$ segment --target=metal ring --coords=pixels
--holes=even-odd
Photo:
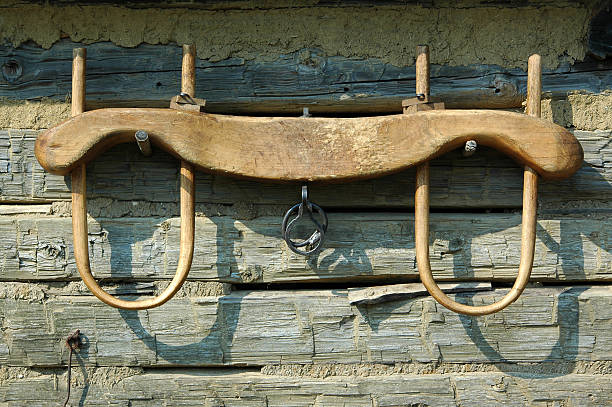
[[[298,220],[303,217],[304,209],[305,204],[301,203],[295,205],[286,212],[282,222],[282,235],[289,248],[295,253],[306,256],[314,253],[320,250],[324,239],[328,224],[328,217],[321,207],[311,202],[307,201],[306,210],[311,221],[315,226],[316,230],[307,239],[302,242],[294,242],[290,237],[290,232],[297,223]],[[320,223],[313,217],[314,211],[323,217],[323,224]],[[311,250],[299,250],[300,247],[312,246]],[[297,216],[292,219],[291,216],[297,212]]]

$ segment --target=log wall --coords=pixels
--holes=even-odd
[[[78,328],[85,344],[73,359],[70,406],[451,406],[480,405],[519,406],[602,406],[612,404],[612,160],[612,61],[609,11],[603,2],[505,2],[501,5],[473,0],[459,7],[453,2],[333,1],[254,3],[240,0],[228,2],[133,2],[124,8],[117,2],[64,1],[48,7],[34,2],[9,2],[1,9],[0,54],[0,406],[56,406],[66,399],[69,352],[63,341]],[[584,166],[569,180],[540,183],[536,248],[531,284],[517,302],[496,315],[466,318],[446,310],[419,288],[414,245],[414,170],[364,182],[310,188],[310,198],[329,211],[330,226],[323,251],[307,259],[291,253],[279,235],[283,213],[298,200],[298,186],[264,184],[202,173],[196,173],[196,247],[189,279],[176,297],[158,309],[125,312],[106,306],[90,294],[78,276],[73,255],[69,178],[46,174],[33,156],[36,135],[69,116],[71,57],[73,47],[88,47],[87,107],[128,106],[165,106],[180,87],[180,43],[210,37],[197,61],[197,93],[211,113],[299,115],[305,106],[315,115],[359,116],[401,111],[401,100],[414,95],[413,43],[434,40],[431,91],[451,108],[521,109],[526,90],[526,73],[519,59],[536,51],[543,55],[544,116],[572,130],[585,150]],[[522,171],[512,160],[491,149],[481,148],[470,158],[455,150],[432,162],[430,253],[435,279],[455,284],[457,301],[479,305],[501,299],[513,281],[519,262]],[[111,148],[87,167],[89,246],[94,274],[111,293],[130,299],[157,294],[172,279],[178,256],[178,162],[160,150],[145,158],[134,144]],[[340,27],[346,40],[297,27],[293,39],[273,38],[274,32],[262,32],[268,44],[236,37],[256,26],[292,21],[299,15],[305,22],[320,21],[320,30]],[[508,30],[519,16],[540,26],[538,37],[515,46]],[[394,43],[373,50],[370,44],[400,28],[393,13],[406,17],[405,49]],[[243,21],[249,29],[209,28],[197,21]],[[172,19],[190,14],[189,24],[169,30],[159,16]],[[41,19],[38,29],[18,24],[15,15]],[[360,34],[350,20],[372,20]],[[89,28],[80,30],[74,16],[81,15]],[[449,37],[473,36],[473,44]],[[496,25],[480,18],[498,14]],[[465,31],[474,20],[483,24]],[[105,14],[115,22],[105,27]],[[527,26],[518,34],[534,33]]]

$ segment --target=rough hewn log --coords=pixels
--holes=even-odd
[[[0,364],[7,366],[61,366],[68,361],[64,338],[78,328],[87,342],[81,354],[85,364],[100,366],[212,366],[227,365],[260,366],[268,364],[304,363],[417,362],[479,363],[500,362],[564,362],[610,360],[612,356],[612,338],[610,328],[612,317],[612,291],[609,286],[587,287],[528,288],[516,303],[496,314],[479,318],[460,316],[440,306],[429,296],[360,307],[350,306],[346,290],[237,291],[223,297],[192,297],[174,298],[161,307],[145,311],[121,311],[108,306],[71,286],[60,288],[24,283],[6,283],[1,285],[0,316],[3,326],[0,342]],[[501,298],[507,289],[484,293],[461,293],[458,299],[480,305]]]
[[[375,59],[351,59],[339,56],[325,56],[321,50],[311,49],[282,55],[274,61],[264,62],[233,58],[217,62],[197,60],[197,96],[207,99],[206,111],[223,113],[299,113],[305,105],[314,113],[327,112],[365,113],[370,112],[401,112],[401,100],[414,95],[415,71],[413,66],[397,67]],[[109,43],[88,44],[88,67],[87,90],[88,107],[133,106],[166,107],[171,97],[177,94],[180,88],[180,47],[142,44],[129,50]],[[432,96],[442,98],[448,107],[495,108],[520,107],[526,93],[526,72],[492,65],[477,65],[450,67],[433,65],[431,71]],[[46,97],[63,101],[70,92],[70,57],[72,48],[84,45],[63,39],[47,50],[34,45],[23,45],[16,49],[9,46],[0,47],[0,54],[5,55],[3,63],[10,65],[10,72],[21,72],[0,84],[0,96],[16,99],[32,99]],[[553,71],[543,72],[543,89],[553,94],[563,94],[571,90],[583,90],[597,93],[603,91],[612,80],[612,62],[587,63],[563,66]]]
[[[499,153],[482,147],[474,156],[464,158],[457,150],[431,162],[431,206],[440,208],[457,207],[495,208],[520,207],[522,194],[522,171],[512,160]],[[143,157],[135,144],[112,149],[97,159],[88,167],[88,196],[153,202],[174,203],[178,201],[178,162],[166,153],[156,150],[152,157]],[[34,143],[38,132],[27,130],[0,130],[0,202],[47,202],[70,198],[68,180],[44,172],[34,157]],[[556,208],[568,205],[576,209],[593,207],[589,201],[609,202],[612,197],[612,148],[610,131],[574,131],[585,152],[585,166],[568,180],[541,183],[539,199],[544,208]],[[398,174],[368,181],[328,186],[313,185],[310,189],[310,196],[313,201],[327,208],[332,207],[409,207],[413,205],[414,185],[414,170],[409,170]],[[198,172],[196,176],[196,202],[227,204],[269,204],[287,206],[293,205],[299,197],[299,190],[295,186],[268,184],[235,179]]]
[[[302,407],[322,405],[331,407],[360,406],[366,407],[417,406],[444,407],[459,405],[500,406],[544,406],[551,405],[602,406],[612,404],[612,397],[609,387],[611,379],[609,374],[571,374],[558,377],[542,374],[506,374],[498,372],[435,374],[422,375],[410,374],[397,374],[381,376],[368,376],[365,368],[362,375],[353,377],[309,378],[268,375],[243,369],[232,370],[202,369],[193,370],[163,369],[145,372],[132,369],[100,368],[85,370],[79,367],[74,369],[74,388],[71,399],[72,405],[103,406],[194,406],[217,407],[221,406]],[[66,395],[65,375],[56,370],[43,372],[27,370],[6,369],[7,379],[0,382],[0,400],[8,407],[26,404],[44,407],[55,407]]]
[[[258,283],[342,281],[376,281],[376,285],[418,280],[414,248],[414,219],[412,214],[402,213],[330,214],[330,225],[322,252],[309,258],[293,254],[282,240],[280,230],[281,217],[262,216],[252,220],[238,220],[230,216],[196,217],[195,252],[189,280],[196,281],[211,280],[233,283]],[[511,281],[515,279],[520,257],[520,214],[432,214],[430,244],[432,269],[437,280],[480,280]],[[115,280],[134,279],[141,281],[173,278],[179,249],[179,218],[101,218],[89,222],[90,256],[95,277]],[[565,217],[558,219],[542,219],[538,222],[535,258],[532,276],[532,281],[612,281],[612,252],[610,248],[610,233],[612,222],[609,216]],[[56,280],[79,279],[73,259],[71,218],[30,214],[0,216],[0,281]]]

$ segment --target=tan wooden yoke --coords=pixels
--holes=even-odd
[[[575,172],[582,164],[582,151],[580,145],[569,131],[555,124],[517,113],[488,110],[447,110],[423,112],[406,115],[351,118],[245,117],[177,111],[169,109],[125,108],[95,110],[75,117],[45,132],[38,138],[35,149],[38,160],[48,172],[66,174],[116,144],[134,141],[135,131],[147,131],[152,144],[205,171],[272,182],[337,182],[377,177],[399,171],[427,161],[461,146],[470,139],[505,152],[522,164],[530,166],[545,178],[563,178]]]
[[[76,51],[73,69],[73,117],[41,134],[36,141],[35,154],[42,167],[55,174],[72,174],[73,222],[75,257],[81,276],[92,292],[105,303],[122,309],[142,309],[161,305],[173,296],[186,279],[192,261],[194,238],[194,166],[205,171],[269,182],[340,182],[371,178],[397,172],[418,164],[415,206],[415,234],[418,266],[422,281],[429,291],[440,303],[457,312],[473,315],[482,315],[500,310],[518,298],[528,281],[533,260],[537,198],[537,174],[548,179],[568,178],[582,166],[583,154],[580,144],[568,130],[539,118],[540,78],[539,57],[530,57],[528,115],[490,110],[427,110],[409,114],[353,118],[255,117],[244,117],[165,109],[128,108],[124,109],[102,109],[83,113],[84,95],[84,50]],[[454,302],[440,290],[433,279],[428,259],[429,175],[428,161],[462,145],[469,140],[501,150],[525,166],[522,261],[515,286],[501,302],[483,307],[474,307]],[[158,297],[139,301],[120,300],[106,293],[95,281],[90,270],[87,243],[85,164],[115,144],[133,142],[136,131],[146,132],[152,145],[181,159],[181,234],[180,257],[177,272],[169,287]],[[184,46],[182,91],[193,97],[195,89],[194,47]],[[417,64],[417,91],[425,104],[429,102],[428,59],[418,59]]]

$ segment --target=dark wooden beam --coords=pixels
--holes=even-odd
[[[206,111],[219,113],[278,114],[301,114],[303,107],[308,107],[313,114],[336,114],[355,115],[373,113],[401,112],[401,99],[413,96],[415,84],[414,66],[396,67],[375,59],[353,59],[337,56],[325,56],[321,50],[303,50],[299,52],[279,56],[276,60],[268,62],[232,58],[217,62],[197,60],[197,94],[207,100]],[[171,97],[179,92],[181,49],[175,45],[143,45],[128,49],[106,42],[88,45],[87,103],[88,109],[115,106],[167,107]],[[63,101],[70,95],[71,61],[72,49],[84,45],[64,39],[47,50],[30,43],[16,48],[0,46],[0,97],[15,99],[32,99],[49,98]],[[506,69],[498,66],[478,65],[452,67],[431,66],[431,96],[443,99],[450,108],[519,108],[526,94],[526,72],[519,69]],[[572,90],[599,92],[609,88],[612,78],[612,60],[585,62],[543,73],[543,90],[553,95],[563,95]]]

